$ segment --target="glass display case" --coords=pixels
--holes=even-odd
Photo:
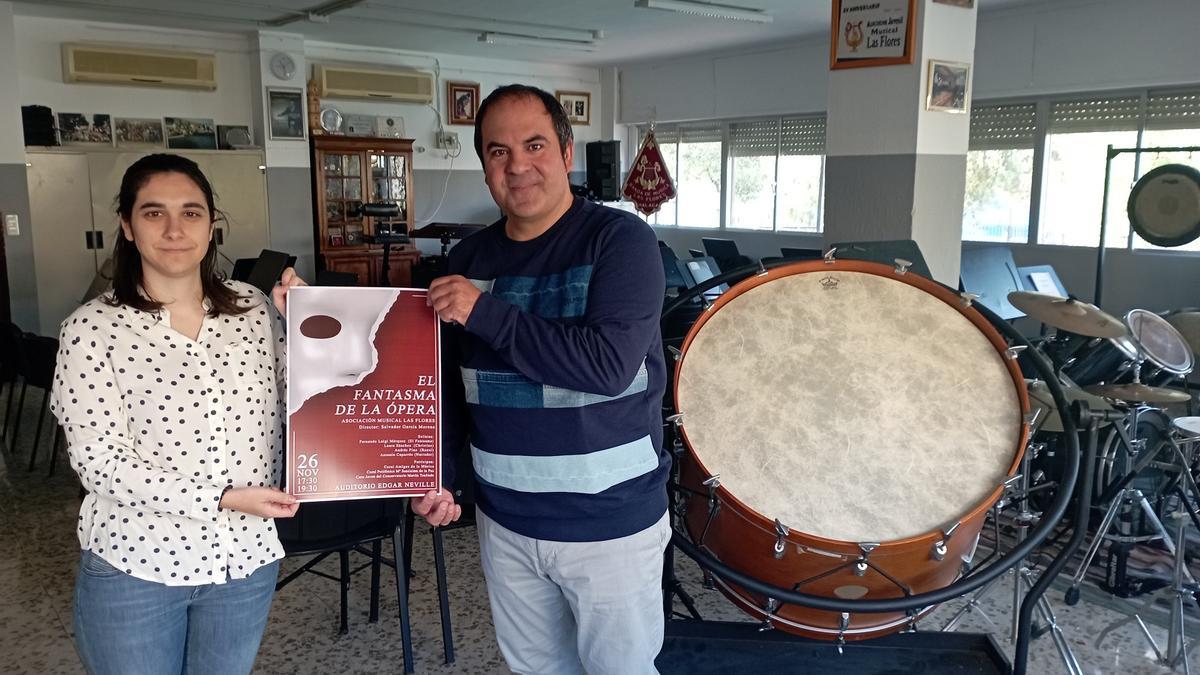
[[[411,284],[411,268],[419,256],[413,246],[393,244],[390,251],[389,280],[382,279],[382,246],[369,244],[367,239],[380,231],[406,232],[412,229],[412,140],[317,135],[312,137],[312,163],[314,178],[314,217],[318,267],[325,270],[355,273],[360,285],[381,285],[406,286]],[[399,208],[399,216],[382,219],[362,216],[361,209],[363,203],[394,202]]]

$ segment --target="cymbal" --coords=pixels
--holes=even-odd
[[[1158,403],[1176,403],[1189,401],[1190,397],[1186,392],[1170,389],[1150,386],[1139,383],[1130,383],[1128,384],[1117,384],[1097,385],[1085,388],[1088,392],[1105,398],[1133,402]]]
[[[1047,384],[1041,380],[1026,380],[1027,385],[1031,411],[1039,411],[1037,428],[1044,431],[1059,433],[1064,431],[1061,418]],[[1072,403],[1077,400],[1084,400],[1090,409],[1108,411],[1112,410],[1113,406],[1105,399],[1090,393],[1078,387],[1064,384],[1061,388],[1068,403]],[[1104,421],[1101,426],[1109,423]]]
[[[1048,325],[1080,335],[1103,338],[1115,338],[1124,336],[1127,332],[1125,325],[1118,319],[1105,312],[1094,305],[1072,298],[1065,298],[1050,294],[1026,291],[1015,291],[1008,294],[1009,302],[1024,313]]]

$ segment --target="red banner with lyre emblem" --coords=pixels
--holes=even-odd
[[[639,212],[648,215],[658,212],[662,204],[675,197],[676,190],[656,141],[653,130],[646,134],[623,186],[622,194],[634,204]]]

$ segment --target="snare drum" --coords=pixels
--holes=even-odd
[[[923,277],[865,261],[809,261],[777,267],[746,280],[726,292],[689,330],[676,366],[674,392],[686,451],[680,470],[687,533],[693,541],[735,569],[766,583],[824,597],[884,599],[931,591],[953,583],[972,556],[988,510],[1019,463],[1028,432],[1024,419],[1028,406],[1024,382],[999,333],[955,293]],[[719,579],[721,591],[743,610],[785,631],[826,639],[863,639],[901,630],[915,619],[903,613],[842,615],[779,603]]]

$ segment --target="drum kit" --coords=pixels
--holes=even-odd
[[[1172,424],[1152,447],[1138,430],[1140,420],[1163,414],[1156,406],[1189,400],[1189,394],[1167,386],[1193,368],[1192,349],[1168,319],[1136,309],[1121,321],[1080,300],[1023,292],[1009,296],[1013,305],[1059,332],[1032,342],[965,294],[908,271],[909,265],[838,259],[833,248],[821,260],[760,264],[737,279],[717,277],[734,285],[703,310],[679,346],[668,346],[676,365],[666,409],[676,460],[672,505],[676,547],[696,559],[715,588],[764,628],[843,644],[916,629],[920,619],[944,600],[977,591],[964,610],[1014,566],[1014,672],[1023,673],[1035,608],[1072,673],[1082,673],[1043,593],[1068,559],[1064,554],[1039,576],[1025,558],[1060,524],[1078,476],[1089,485],[1075,520],[1086,521],[1094,484],[1106,513],[1086,556],[1089,563],[1115,522],[1136,504],[1166,544],[1172,543],[1145,490],[1195,488],[1190,471],[1200,425]],[[1081,454],[1075,429],[1091,420],[1117,420],[1103,456],[1087,464],[1098,447]],[[1002,516],[1016,525],[1016,544],[979,561],[980,534],[988,521],[998,530]],[[1183,642],[1172,633],[1171,658],[1182,658]],[[1190,591],[1193,580],[1184,568],[1176,587]],[[1134,481],[1154,472],[1154,488]],[[1030,496],[1040,489],[1054,496],[1037,502]],[[1071,537],[1076,548],[1086,533]]]

